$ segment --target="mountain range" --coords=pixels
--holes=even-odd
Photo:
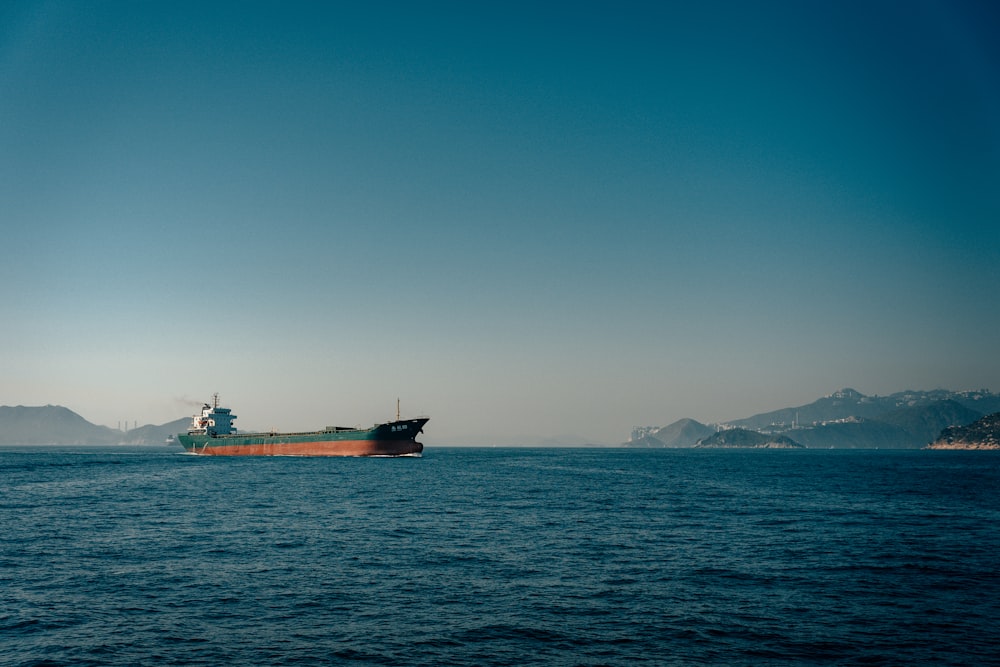
[[[946,390],[918,391],[909,390],[885,396],[868,396],[848,387],[805,405],[780,409],[716,425],[706,425],[690,419],[683,419],[661,428],[636,429],[641,435],[623,444],[627,447],[763,446],[759,444],[720,444],[711,439],[715,433],[735,429],[788,438],[794,443],[809,448],[855,448],[864,449],[887,448],[897,449],[921,448],[936,440],[945,428],[971,424],[989,414],[1000,412],[1000,395],[987,390],[956,392]]]
[[[48,405],[39,407],[21,406],[0,406],[0,445],[141,445],[164,444],[169,436],[185,431],[190,423],[190,418],[183,418],[161,425],[147,425],[126,431],[118,430],[93,424],[68,408],[61,406]]]

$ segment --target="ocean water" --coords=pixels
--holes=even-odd
[[[925,451],[751,451],[428,448],[422,458],[210,458],[151,448],[0,448],[0,665],[1000,665],[1000,453]]]

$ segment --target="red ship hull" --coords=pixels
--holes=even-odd
[[[206,447],[192,447],[187,450],[200,455],[227,456],[393,456],[418,455],[423,451],[423,444],[413,441],[340,440],[323,442],[268,442],[253,444],[236,444],[228,445],[214,443]]]

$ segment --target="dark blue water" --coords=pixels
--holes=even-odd
[[[160,449],[0,449],[0,665],[236,665],[348,664],[367,665],[783,665],[1000,665],[1000,452],[950,452],[428,449],[422,459],[206,458]]]

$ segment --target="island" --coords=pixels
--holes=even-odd
[[[928,449],[998,450],[1000,450],[1000,411],[986,416],[966,426],[953,426],[944,429],[935,441],[928,445]]]

